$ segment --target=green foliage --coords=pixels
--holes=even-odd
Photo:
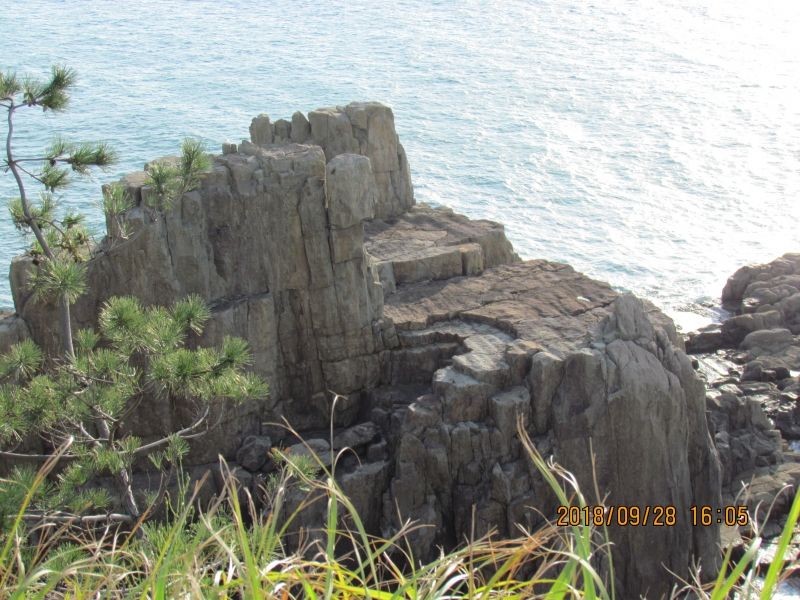
[[[92,329],[81,329],[76,334],[75,338],[79,351],[84,354],[95,349],[101,338],[100,334]]]
[[[128,239],[131,234],[131,229],[128,224],[123,218],[124,213],[134,206],[133,200],[121,184],[119,182],[103,187],[103,193],[102,209],[107,218],[108,224],[108,234],[109,238]]]
[[[168,437],[167,442],[163,450],[152,452],[148,457],[151,463],[159,470],[164,470],[168,464],[176,465],[181,464],[183,459],[188,453],[190,449],[187,441],[178,435],[173,434]]]
[[[5,419],[0,422],[0,444],[10,444],[18,440],[18,433],[24,426],[24,422],[18,413],[14,404],[15,398],[14,394],[15,386],[7,385],[0,385],[0,414],[4,415]]]
[[[182,142],[179,172],[180,183],[183,190],[188,191],[194,189],[199,183],[201,173],[209,168],[211,163],[209,156],[205,151],[202,142],[199,140],[188,138]]]
[[[176,303],[171,311],[172,319],[184,329],[189,330],[197,334],[201,333],[203,328],[211,315],[210,311],[206,303],[197,295],[191,295],[186,298]]]
[[[6,73],[0,73],[0,101],[9,101],[15,97],[21,90],[21,86],[15,73],[11,71],[7,71]]]
[[[287,452],[274,451],[273,456],[277,463],[284,466],[288,475],[306,481],[313,479],[317,476],[321,469],[318,459],[311,454],[301,453],[291,454]]]
[[[149,166],[147,173],[148,175],[147,183],[153,187],[153,191],[160,204],[164,206],[168,206],[167,200],[172,201],[173,187],[177,180],[178,172],[176,168],[165,161],[157,161]]]
[[[13,122],[18,110],[33,108],[60,111],[66,108],[77,76],[73,70],[63,66],[53,66],[49,79],[42,81],[29,77],[19,77],[10,71],[0,75],[0,106],[8,112],[8,129],[4,167],[13,174],[19,190],[19,197],[8,202],[13,225],[19,230],[32,233],[34,238],[29,252],[37,259],[38,268],[31,279],[35,297],[40,300],[59,299],[63,355],[70,360],[74,354],[70,307],[85,290],[85,270],[79,265],[91,255],[91,240],[82,215],[67,213],[60,219],[56,216],[57,200],[54,194],[68,187],[71,173],[86,177],[93,168],[104,168],[116,162],[116,154],[107,143],[73,143],[57,136],[40,156],[16,157],[13,151]],[[182,144],[181,155],[176,164],[157,162],[150,170],[149,182],[156,193],[148,195],[153,207],[167,210],[176,200],[199,184],[202,172],[208,168],[210,161],[199,141],[186,139]],[[128,238],[131,232],[121,215],[133,204],[118,184],[104,190],[103,209],[108,219],[109,239]],[[25,186],[39,186],[39,197],[32,197]],[[173,335],[173,345],[180,342],[180,336]]]
[[[33,499],[38,504],[45,504],[51,501],[55,491],[53,483],[45,479],[40,485],[36,485],[36,471],[29,466],[18,466],[13,468],[9,478],[0,481],[0,515],[6,515],[15,514],[29,490],[34,490]],[[0,521],[0,532],[3,524]]]
[[[0,72],[0,105],[9,114],[4,169],[13,173],[20,195],[8,203],[12,222],[19,231],[34,234],[29,254],[35,258],[30,280],[35,298],[58,301],[64,355],[46,363],[40,350],[29,340],[16,345],[0,358],[0,449],[13,450],[22,441],[38,435],[47,445],[58,447],[39,472],[17,470],[0,483],[0,597],[22,597],[32,585],[41,598],[60,587],[58,593],[83,597],[82,586],[94,576],[81,569],[84,564],[96,564],[98,552],[58,542],[41,551],[14,541],[26,539],[27,528],[50,535],[56,523],[92,525],[106,521],[143,524],[164,502],[181,523],[192,512],[166,495],[166,483],[177,479],[182,498],[188,478],[179,471],[189,449],[188,438],[202,435],[219,412],[232,403],[268,395],[267,383],[245,370],[253,361],[245,341],[227,337],[219,348],[192,348],[212,313],[199,296],[190,296],[169,307],[145,307],[133,297],[110,298],[99,313],[97,329],[72,330],[70,307],[86,289],[85,263],[91,256],[91,240],[82,214],[59,211],[58,196],[70,183],[73,176],[87,176],[94,167],[105,168],[117,159],[107,143],[73,143],[58,137],[38,156],[16,157],[13,151],[14,118],[18,111],[31,108],[59,111],[66,109],[76,73],[66,67],[54,67],[46,81]],[[167,211],[183,194],[196,188],[211,161],[198,140],[184,140],[177,162],[153,164],[148,178],[153,192],[146,196],[154,208]],[[163,436],[147,443],[129,434],[125,421],[142,401],[170,403],[180,399],[186,424],[180,431],[153,432]],[[124,215],[134,204],[120,183],[104,187],[102,206],[107,219],[110,243],[132,234]],[[134,463],[145,458],[161,472],[161,486],[146,493],[147,509],[142,511],[132,485]],[[17,590],[7,595],[10,573],[6,561],[13,555],[17,565],[32,564],[18,573]],[[113,476],[116,494],[96,486],[98,475]],[[204,544],[221,533],[198,526]],[[118,567],[126,561],[113,559],[106,564],[118,577]],[[153,548],[155,565],[163,565],[162,548]],[[159,527],[139,529],[161,541]],[[168,531],[169,540],[183,539],[172,526]],[[126,592],[136,588],[136,581],[123,583]],[[118,511],[123,514],[90,514],[99,511]],[[31,185],[38,193],[28,194]]]
[[[14,118],[20,110],[34,108],[56,112],[64,110],[68,106],[70,92],[76,81],[76,71],[63,66],[53,66],[49,78],[44,82],[28,76],[20,78],[10,71],[0,76],[0,106],[7,111],[7,131],[4,167],[13,174],[19,193],[18,198],[9,200],[9,209],[13,223],[20,231],[32,233],[35,240],[29,252],[38,259],[39,268],[32,279],[34,295],[39,299],[60,298],[59,314],[61,325],[62,348],[66,357],[71,358],[74,352],[71,331],[70,306],[85,289],[85,271],[78,265],[90,255],[90,237],[83,223],[83,216],[68,212],[60,221],[54,212],[57,204],[54,194],[70,184],[70,172],[83,176],[88,175],[93,167],[105,168],[115,161],[116,155],[106,142],[73,144],[57,137],[41,155],[17,157],[13,150]],[[31,197],[26,189],[28,185],[39,186],[38,199]]]
[[[55,222],[54,212],[57,206],[52,194],[42,192],[40,195],[40,201],[29,206],[29,213],[32,220],[41,226],[46,226],[50,222]],[[28,222],[21,199],[16,198],[9,201],[9,210],[15,227],[20,230],[24,230],[29,226]]]
[[[36,270],[31,274],[31,288],[35,298],[45,300],[62,296],[66,298],[68,303],[73,304],[86,290],[85,268],[83,264],[59,256],[59,257],[46,261]]]
[[[617,597],[612,587],[604,587],[592,564],[609,549],[608,534],[590,530],[591,552],[584,555],[582,528],[558,528],[549,524],[512,540],[500,541],[488,536],[440,554],[427,564],[417,560],[408,548],[407,536],[419,526],[405,522],[397,533],[385,539],[368,536],[358,513],[329,471],[309,477],[307,501],[290,507],[289,480],[311,474],[294,472],[284,454],[278,453],[279,467],[269,509],[255,514],[247,513],[235,480],[229,475],[222,497],[202,511],[193,506],[193,495],[177,497],[169,520],[141,524],[142,535],[137,537],[111,527],[84,533],[52,528],[54,534],[29,538],[27,526],[12,515],[21,514],[32,497],[39,499],[54,491],[45,478],[47,471],[20,470],[0,485],[0,502],[6,518],[0,534],[0,598],[48,597],[54,589],[53,597],[101,598],[367,598],[385,600],[410,600],[459,598],[516,600],[542,598],[598,599],[611,600]],[[678,579],[671,597],[717,599],[732,597],[770,599],[775,591],[775,583],[790,573],[785,564],[787,541],[797,524],[800,496],[796,498],[772,563],[761,587],[754,585],[756,570],[751,549],[761,542],[755,538],[740,561],[728,561],[717,582],[684,585]],[[528,455],[556,496],[568,502],[582,498],[570,474],[535,453]],[[323,527],[298,538],[293,532],[302,523],[309,524],[301,510],[316,501],[325,504]],[[306,458],[319,465],[322,461],[308,454]],[[77,495],[76,505],[86,497]]]
[[[60,494],[59,499],[63,499],[66,508],[73,514],[81,514],[91,510],[105,510],[111,507],[113,503],[113,499],[107,490],[99,488],[77,489],[66,496]],[[63,485],[61,489],[67,489]]]
[[[49,162],[43,165],[41,172],[36,177],[45,188],[46,191],[52,192],[65,187],[70,183],[68,170],[64,168],[60,168]]]
[[[51,67],[51,77],[48,82],[40,83],[33,80],[25,80],[29,83],[24,86],[25,100],[29,106],[36,105],[41,106],[44,110],[59,111],[65,110],[69,101],[68,91],[76,83],[77,75],[75,71],[65,66],[60,65]]]
[[[7,378],[15,382],[21,382],[31,379],[36,372],[42,367],[43,355],[39,347],[30,339],[26,339],[11,347],[7,353],[0,358],[0,380]]]
[[[136,457],[151,454],[151,462],[160,469],[180,464],[189,449],[184,434],[201,432],[201,427],[208,426],[208,410],[220,403],[236,403],[245,399],[265,397],[267,390],[265,383],[242,370],[250,363],[250,351],[242,340],[227,338],[220,349],[199,348],[194,350],[184,347],[189,336],[200,334],[210,315],[207,305],[197,296],[190,296],[167,309],[143,306],[134,297],[111,298],[100,311],[98,330],[84,329],[76,334],[77,345],[74,360],[42,370],[42,352],[30,341],[20,342],[0,358],[0,407],[1,439],[12,441],[34,432],[56,441],[75,436],[70,462],[60,474],[58,496],[65,505],[99,509],[110,503],[108,497],[82,488],[95,474],[114,474],[130,469]],[[188,399],[187,405],[197,407],[190,429],[183,434],[166,432],[162,442],[144,449],[140,439],[124,433],[118,426],[128,410],[145,395],[159,397],[166,403],[178,398]]]
[[[89,173],[89,168],[94,166],[99,167],[106,167],[111,165],[117,160],[117,156],[114,150],[105,142],[99,143],[85,143],[72,145],[67,147],[65,162],[70,166],[72,170],[80,174],[85,175]],[[53,160],[59,157],[49,157]]]
[[[187,138],[182,142],[180,158],[175,162],[169,159],[164,159],[151,163],[147,168],[147,183],[152,189],[151,193],[146,195],[147,204],[152,208],[163,210],[170,210],[174,203],[184,194],[195,189],[200,184],[202,173],[208,169],[211,163],[209,155],[205,151],[201,141]]]

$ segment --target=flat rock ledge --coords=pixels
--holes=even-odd
[[[256,489],[273,466],[266,456],[271,446],[303,448],[275,423],[285,416],[317,453],[351,447],[336,473],[370,531],[389,535],[407,518],[429,526],[416,530],[409,539],[416,558],[425,559],[474,535],[510,536],[554,516],[557,501],[521,447],[516,428],[519,422],[540,452],[572,470],[591,504],[676,506],[678,517],[675,527],[611,527],[617,590],[623,597],[660,596],[670,589],[673,573],[687,577],[692,561],[700,561],[707,576],[715,574],[719,556],[717,527],[692,528],[688,519],[690,505],[720,505],[722,469],[707,423],[705,391],[670,320],[652,306],[574,271],[567,265],[540,260],[520,261],[498,223],[468,219],[447,209],[415,204],[408,160],[395,132],[393,111],[377,103],[356,103],[272,121],[264,114],[252,120],[250,140],[226,145],[197,190],[185,195],[168,214],[152,211],[143,202],[149,192],[144,173],[131,174],[122,181],[137,204],[123,216],[134,232],[127,241],[108,236],[88,265],[90,293],[80,299],[72,311],[77,327],[91,325],[102,303],[111,295],[134,294],[149,304],[167,304],[192,292],[202,295],[213,306],[213,319],[199,343],[215,344],[228,334],[247,338],[255,357],[254,369],[271,383],[269,401],[221,411],[221,425],[193,447],[187,464],[198,478],[220,454],[231,460],[242,485]],[[54,307],[33,302],[26,285],[34,264],[25,256],[14,260],[10,271],[17,314],[0,320],[0,349],[28,334],[46,349],[57,348]],[[182,407],[146,404],[124,425],[147,440],[181,424]],[[306,510],[296,527],[319,527],[321,507]],[[333,441],[326,432],[331,418],[335,426]]]

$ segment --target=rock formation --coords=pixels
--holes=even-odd
[[[707,400],[710,425],[722,463],[723,491],[728,498],[742,497],[764,519],[768,506],[775,501],[772,517],[780,517],[787,511],[792,496],[800,482],[800,454],[790,450],[785,441],[800,441],[800,275],[800,254],[787,254],[767,264],[743,267],[729,278],[722,293],[723,306],[733,313],[721,323],[710,325],[688,336],[687,349],[697,356],[709,385]]]
[[[521,262],[497,223],[470,220],[449,210],[414,204],[408,164],[389,108],[373,103],[317,110],[273,122],[264,114],[252,120],[250,141],[226,145],[197,190],[187,194],[166,214],[148,209],[142,201],[150,191],[141,172],[123,179],[137,205],[123,216],[134,232],[128,240],[107,237],[88,266],[90,292],[72,310],[77,327],[91,325],[103,301],[112,295],[133,294],[150,304],[167,304],[190,293],[200,293],[213,306],[213,318],[200,344],[214,344],[227,334],[247,338],[256,358],[255,370],[270,381],[270,401],[226,411],[221,426],[193,448],[189,461],[198,469],[221,454],[236,462],[245,479],[257,481],[269,446],[297,443],[273,422],[285,418],[320,451],[351,446],[361,459],[347,458],[337,471],[339,480],[372,531],[388,533],[397,526],[397,515],[429,524],[410,539],[417,558],[429,557],[436,545],[457,545],[474,532],[514,535],[519,525],[532,529],[553,512],[555,499],[516,439],[519,419],[540,451],[573,471],[592,504],[676,506],[679,521],[672,527],[611,527],[618,589],[626,597],[667,592],[672,572],[686,576],[693,558],[712,574],[718,558],[718,528],[692,528],[688,519],[690,505],[720,505],[720,466],[706,423],[703,388],[669,320],[654,307],[582,275],[566,265],[539,260]],[[13,262],[11,277],[18,316],[0,321],[0,338],[26,331],[45,348],[56,348],[53,307],[34,303],[25,287],[33,263],[22,256]],[[145,405],[126,426],[146,438],[179,425],[182,408]],[[332,417],[337,430],[332,441],[325,432]],[[601,497],[594,497],[594,477]]]

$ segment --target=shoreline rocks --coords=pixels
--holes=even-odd
[[[800,455],[789,447],[788,442],[800,440],[800,308],[800,254],[789,253],[767,264],[742,267],[729,278],[722,293],[722,304],[733,314],[727,320],[688,335],[687,349],[697,360],[708,386],[707,399],[709,423],[722,463],[723,495],[732,503],[737,497],[745,500],[753,515],[758,514],[762,523],[767,515],[767,508],[775,501],[767,531],[779,533],[779,524],[800,484]]]

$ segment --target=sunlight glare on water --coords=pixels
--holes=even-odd
[[[77,139],[111,141],[122,159],[114,169],[67,192],[63,203],[88,212],[100,232],[99,186],[155,157],[174,152],[183,136],[200,136],[217,152],[222,141],[245,138],[251,117],[264,111],[275,119],[322,106],[374,99],[392,105],[400,138],[408,151],[417,201],[448,205],[472,217],[501,220],[520,255],[566,261],[577,269],[648,298],[672,312],[702,312],[697,303],[716,300],[726,277],[743,264],[768,261],[788,251],[800,251],[797,232],[800,179],[800,3],[733,0],[708,2],[611,0],[597,3],[548,0],[494,3],[437,1],[247,2],[70,2],[30,0],[0,19],[0,67],[41,74],[58,61],[76,68],[81,78],[68,113],[56,116],[20,116],[17,137],[20,149],[42,147],[55,132]],[[4,270],[24,243],[6,218],[0,221],[0,254]],[[16,194],[10,175],[0,177],[0,196]],[[8,282],[0,280],[0,307],[12,305]]]

